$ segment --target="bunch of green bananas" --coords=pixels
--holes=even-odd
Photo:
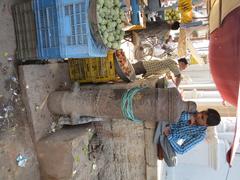
[[[164,13],[164,17],[165,21],[166,21],[171,24],[172,23],[175,21],[178,21],[180,18],[179,12],[176,10],[171,8],[167,8],[169,9],[166,9]]]

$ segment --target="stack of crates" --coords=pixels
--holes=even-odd
[[[89,0],[31,0],[27,2],[18,4],[12,6],[12,10],[14,22],[17,48],[16,53],[17,59],[25,60],[46,59],[80,58],[105,57],[107,56],[107,49],[96,43],[90,29],[90,23],[88,19]]]
[[[101,57],[107,57],[107,49],[104,47],[102,47],[95,42],[93,36],[90,31],[88,16],[89,0],[33,0],[33,2],[36,20],[37,34],[37,49],[38,57],[42,59],[55,58],[78,58]]]
[[[111,81],[115,81],[119,79],[119,78],[116,74],[114,63],[114,51],[109,51],[106,58],[96,58],[76,59],[70,59],[68,60],[70,79],[73,81],[77,81],[81,83],[101,83]]]
[[[19,59],[24,60],[28,60],[32,59],[33,60],[38,58],[37,55],[36,47],[37,41],[36,35],[35,18],[34,13],[32,7],[32,1],[31,1],[19,4],[17,4],[12,6],[12,11],[15,29],[16,43],[17,46],[16,51],[16,58]]]

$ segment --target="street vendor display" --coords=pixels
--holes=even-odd
[[[114,60],[115,60],[114,62],[117,74],[121,77],[120,78],[127,82],[134,81],[136,76],[135,71],[131,64],[126,57],[124,51],[121,49],[117,50],[116,50],[114,54]]]

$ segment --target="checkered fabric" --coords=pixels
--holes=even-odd
[[[175,76],[177,76],[181,74],[177,64],[174,60],[170,59],[165,59],[167,60],[155,60],[143,61],[143,65],[146,71],[146,74],[144,74],[144,78],[145,77],[152,75],[162,75],[171,71]]]
[[[188,121],[190,118],[190,113],[186,112],[183,112],[178,122],[170,125],[170,134],[167,136],[170,143],[175,152],[179,154],[183,154],[185,153],[191,149],[197,144],[204,140],[204,139],[206,135],[206,131],[207,127],[206,126],[192,125],[189,124]]]

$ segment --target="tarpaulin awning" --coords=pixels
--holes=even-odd
[[[230,149],[227,154],[227,160],[230,166],[232,165],[233,159],[236,151],[239,144],[240,136],[240,130],[239,109],[240,103],[238,102],[239,98],[239,93],[240,71],[240,6],[231,12],[225,17],[221,26],[211,33],[210,37],[209,54],[209,59],[211,71],[214,80],[216,85],[224,100],[228,101],[228,102],[237,107],[238,105],[238,117],[236,123],[234,139]]]
[[[224,100],[228,101],[230,103],[235,106],[237,106],[238,92],[240,77],[240,7],[238,7],[227,16],[224,20],[222,25],[217,29],[210,34],[209,55],[209,60],[211,72],[215,83]]]

